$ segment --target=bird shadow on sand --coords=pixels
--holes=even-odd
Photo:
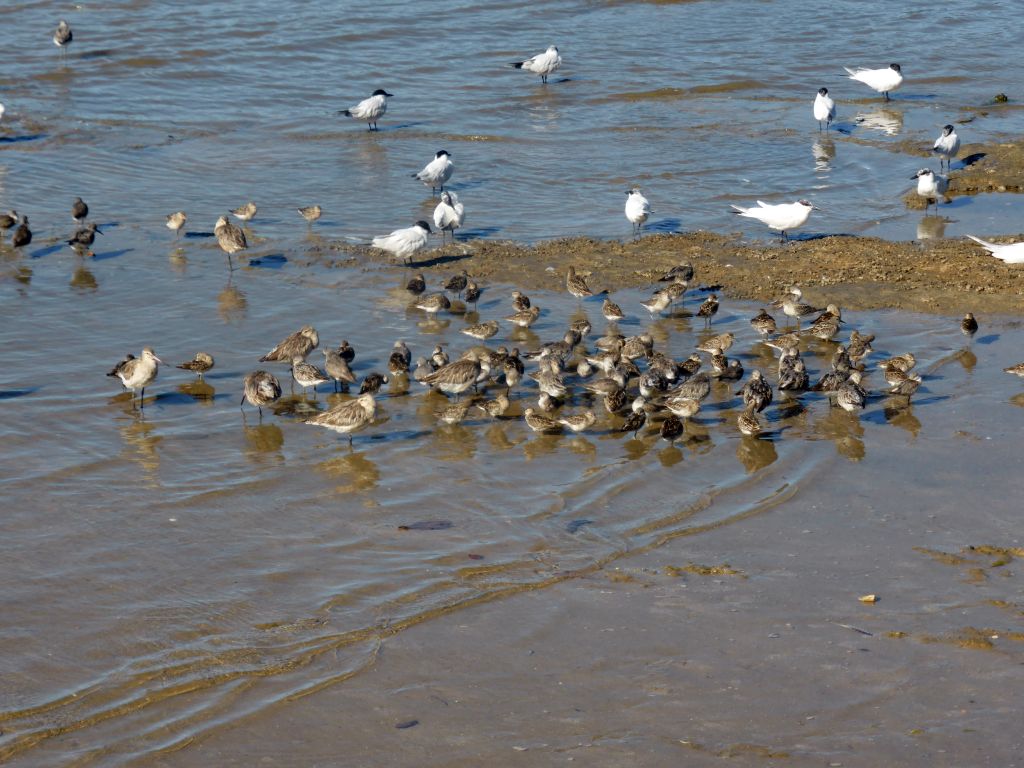
[[[108,251],[100,253],[94,253],[93,260],[96,261],[111,259],[120,257],[135,250],[134,248],[126,248],[112,251]]]
[[[472,258],[473,254],[469,253],[463,254],[447,254],[438,256],[420,261],[412,261],[407,265],[411,268],[427,268],[451,263],[455,263]]]
[[[32,394],[39,390],[39,387],[33,387],[29,388],[8,390],[0,390],[0,400],[12,399]]]
[[[365,131],[366,134],[371,134],[388,133],[411,128],[415,128],[426,125],[428,123],[420,121],[422,122],[412,122],[380,127],[373,131]]]
[[[957,170],[960,170],[976,163],[985,157],[987,153],[979,152],[967,156],[958,161]]]
[[[817,240],[834,237],[857,238],[859,235],[847,233],[838,233],[831,232],[827,233],[802,233],[788,236],[788,241],[797,241],[804,242]],[[787,241],[782,241],[783,246]]]
[[[43,258],[59,251],[65,247],[64,244],[53,244],[37,250],[30,253],[30,257],[33,259]]]
[[[36,134],[30,134],[11,136],[0,136],[0,144],[4,144],[26,142],[39,140],[47,138],[49,134],[40,133]]]
[[[933,100],[937,98],[937,94],[914,94],[903,93],[896,95],[890,95],[890,101],[895,102],[912,101],[910,102]]]

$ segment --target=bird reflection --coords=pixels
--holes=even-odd
[[[440,424],[431,434],[431,456],[442,461],[450,461],[459,462],[472,459],[476,452],[476,430],[467,428],[461,425],[454,425]]]
[[[821,436],[832,441],[835,445],[838,453],[851,461],[860,461],[867,454],[863,440],[864,429],[857,414],[849,413],[837,407],[831,407],[825,415],[817,419],[814,424],[814,431]]]
[[[528,460],[538,459],[558,452],[560,445],[560,436],[556,434],[549,435],[545,434],[537,434],[534,438],[526,441],[523,445],[524,456]]]
[[[271,423],[260,423],[254,426],[249,426],[245,421],[245,416],[243,411],[243,428],[246,441],[246,454],[252,461],[259,462],[266,460],[270,454],[276,454],[275,458],[283,460],[281,453],[284,441],[284,433],[278,425]]]
[[[204,378],[198,378],[192,381],[178,385],[179,392],[196,400],[207,406],[212,405],[215,393],[214,387],[207,382]]]
[[[74,271],[69,284],[71,288],[79,291],[90,292],[95,292],[98,288],[98,283],[94,274],[88,268],[83,265],[79,265]]]
[[[136,412],[132,417],[130,422],[119,430],[126,447],[132,449],[127,454],[127,458],[136,461],[143,470],[148,485],[153,486],[159,485],[156,475],[160,465],[160,459],[157,449],[163,437],[153,434],[155,426],[142,418],[141,413]]]
[[[359,451],[346,451],[315,465],[317,470],[342,481],[344,484],[337,487],[338,492],[367,491],[376,488],[380,480],[380,470],[376,463],[369,458],[365,452]]]
[[[1024,407],[1024,392],[1017,394],[1010,398],[1009,402],[1014,405],[1018,407]]]
[[[736,452],[737,458],[744,467],[747,474],[752,474],[772,464],[779,458],[773,441],[752,436],[744,436],[740,439]]]
[[[826,172],[831,170],[831,161],[835,158],[836,152],[835,142],[830,138],[822,137],[812,144],[812,152],[815,162],[815,170],[819,172]]]
[[[962,348],[957,356],[957,359],[965,371],[969,373],[973,371],[978,361],[977,357],[969,347]]]
[[[676,445],[672,444],[658,452],[658,458],[661,465],[667,468],[674,466],[683,461],[684,457],[683,453]]]
[[[187,272],[188,260],[184,248],[177,247],[172,249],[168,256],[169,263],[174,271],[179,275],[183,275]]]
[[[596,448],[591,441],[581,436],[578,436],[568,441],[568,448],[575,454],[588,457],[592,459],[596,458],[597,452]]]
[[[934,215],[930,216],[926,215],[917,223],[917,239],[920,240],[944,238],[946,225],[951,221],[945,217]]]
[[[228,285],[218,294],[218,312],[223,322],[227,324],[236,324],[242,322],[246,316],[248,304],[244,293],[229,281]]]
[[[871,112],[858,114],[855,119],[856,123],[865,127],[884,132],[885,134],[894,136],[900,134],[903,128],[903,111],[887,108],[880,108]]]
[[[887,399],[883,412],[887,423],[905,430],[915,439],[921,428],[921,423],[913,413],[913,407],[906,398],[895,396]]]
[[[488,443],[493,449],[500,451],[507,450],[513,448],[516,444],[510,440],[503,424],[499,423],[493,423],[485,432]]]

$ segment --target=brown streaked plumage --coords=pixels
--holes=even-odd
[[[719,302],[716,294],[712,294],[701,304],[696,316],[705,318],[706,326],[709,326],[713,317],[717,312],[719,308]]]
[[[72,218],[76,223],[81,224],[89,214],[89,206],[83,201],[81,197],[76,197],[76,198],[72,205],[71,210]]]
[[[533,431],[543,433],[553,433],[561,431],[560,424],[553,419],[537,412],[534,408],[530,407],[524,411],[524,418],[527,424]]]
[[[297,209],[298,213],[310,224],[322,217],[322,209],[320,205],[313,205],[311,206],[301,207]]]
[[[162,361],[156,356],[152,348],[144,347],[139,358],[127,359],[113,369],[112,373],[120,379],[124,388],[133,391],[140,390],[140,408],[144,399],[145,387],[157,377],[159,365]]]
[[[967,312],[960,324],[961,332],[965,335],[972,336],[977,332],[979,327],[976,319],[972,313]]]
[[[230,211],[231,214],[240,220],[247,222],[253,219],[257,212],[257,207],[255,203],[250,201],[239,207]]]
[[[177,237],[187,221],[187,214],[183,211],[177,211],[170,214],[166,217],[166,227],[175,232]]]
[[[198,374],[201,377],[208,371],[214,367],[214,358],[206,352],[199,352],[194,355],[192,360],[183,363],[176,366],[177,368],[191,371]]]
[[[309,353],[319,345],[319,338],[315,329],[311,325],[306,325],[296,332],[290,335],[261,358],[259,362],[282,362],[291,363],[297,360],[305,360]]]
[[[258,408],[261,418],[262,416],[262,406],[271,404],[279,399],[282,393],[281,385],[276,377],[266,371],[258,370],[246,375],[243,380],[244,391],[240,406],[244,406],[246,400]]]
[[[356,383],[356,379],[347,362],[337,350],[331,349],[325,349],[323,352],[325,356],[325,372],[334,380],[336,391],[340,383],[342,391],[347,391],[349,385]]]
[[[229,267],[233,267],[231,256],[240,251],[247,249],[247,242],[244,232],[238,227],[230,223],[226,216],[220,216],[216,222],[214,231],[218,244],[224,252],[228,255],[229,261]]]
[[[570,265],[567,272],[566,279],[566,287],[568,292],[575,297],[580,298],[590,297],[594,294],[588,286],[584,277],[576,273],[574,266]]]
[[[457,396],[474,386],[481,372],[481,364],[476,360],[461,359],[448,364],[423,378],[422,383],[434,387],[447,394],[453,394]]]
[[[347,434],[351,445],[353,434],[365,428],[372,423],[375,415],[376,402],[372,394],[361,394],[358,398],[341,403],[324,412],[318,414],[307,420],[305,424],[320,426],[342,434]]]
[[[29,227],[29,221],[27,216],[23,214],[21,223],[15,231],[12,237],[12,245],[15,247],[22,247],[30,244],[32,240],[32,233]]]

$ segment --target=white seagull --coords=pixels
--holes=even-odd
[[[819,123],[819,132],[821,129],[821,123],[825,123],[826,132],[836,116],[836,109],[834,100],[828,94],[828,89],[823,87],[818,90],[813,107],[813,113],[814,119]]]
[[[649,202],[637,187],[626,192],[627,198],[625,206],[625,216],[630,221],[633,226],[633,232],[635,236],[640,236],[643,225],[652,213]]]
[[[442,193],[444,185],[451,176],[454,170],[454,166],[450,159],[450,153],[446,150],[439,150],[432,161],[425,166],[421,171],[411,176],[421,181],[427,186],[431,186],[432,194],[439,189]]]
[[[441,194],[441,200],[434,210],[433,217],[435,226],[441,231],[444,239],[444,232],[451,232],[454,240],[454,230],[462,226],[464,219],[464,205],[458,200],[458,196],[453,192],[447,191]]]
[[[411,257],[424,248],[428,242],[428,236],[432,231],[428,223],[420,220],[411,227],[394,231],[388,235],[375,237],[372,241],[372,246],[390,253],[403,259],[406,263],[410,262]]]
[[[934,201],[937,209],[939,195],[945,197],[948,187],[948,177],[935,173],[929,169],[921,169],[913,176],[909,178],[917,180],[917,193],[926,199],[926,212],[929,205]]]
[[[1008,264],[1019,264],[1024,263],[1024,241],[1015,243],[1003,244],[992,243],[971,235],[965,235],[970,239],[978,243],[991,253],[992,256]]]
[[[796,202],[772,205],[757,200],[758,207],[742,208],[735,205],[731,206],[738,215],[759,220],[770,228],[780,231],[783,239],[787,238],[787,231],[799,228],[806,223],[814,206],[806,200],[800,200]]]
[[[883,93],[886,101],[890,100],[889,93],[896,90],[901,86],[903,79],[900,64],[892,63],[888,68],[880,69],[859,69],[855,70],[847,67],[843,67],[849,74],[850,79],[858,81],[878,92]]]
[[[387,98],[394,96],[382,89],[376,89],[370,97],[361,101],[356,105],[338,113],[349,117],[353,117],[367,122],[370,130],[377,130],[377,120],[385,114],[387,107]]]
[[[556,46],[552,45],[544,52],[524,61],[512,63],[512,67],[524,70],[540,75],[542,82],[546,84],[548,76],[560,67],[562,59]]]
[[[940,171],[942,167],[942,159],[945,158],[947,171],[951,160],[955,157],[959,150],[960,146],[960,140],[952,125],[945,125],[942,130],[942,134],[938,137],[933,146],[933,151],[940,155]]]

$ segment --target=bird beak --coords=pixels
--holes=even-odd
[[[94,231],[98,234],[104,234],[99,227],[100,226],[97,226]]]
[[[914,175],[910,177],[909,176],[910,180],[914,180],[918,178],[919,174],[914,174]]]

